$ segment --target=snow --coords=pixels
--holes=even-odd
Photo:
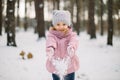
[[[9,19],[6,17],[5,20],[6,21]]]
[[[12,8],[10,11],[9,9],[9,12],[13,12]]]
[[[43,6],[42,2],[40,5],[39,3],[39,7],[42,8]]]
[[[45,38],[38,39],[38,35],[33,33],[35,32],[31,30],[27,31],[29,32],[20,31],[16,33],[16,42],[18,47],[7,47],[6,44],[6,36],[5,32],[1,37],[0,35],[0,80],[52,80],[51,72],[50,74],[46,69],[46,65],[45,67],[46,62],[45,43]],[[88,35],[84,32],[81,32],[79,37],[78,35],[79,41],[79,47],[77,53],[78,57],[79,55],[80,64],[80,68],[76,73],[76,80],[120,80],[120,59],[119,61],[120,55],[120,38],[114,36],[113,41],[113,46],[108,46],[106,45],[107,37],[106,35],[102,37],[98,34],[97,35],[97,39],[91,40],[90,40]],[[22,50],[25,51],[25,60],[22,59],[20,55],[19,55]],[[30,51],[33,55],[33,58],[31,59],[27,59],[27,55]]]

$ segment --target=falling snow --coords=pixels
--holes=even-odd
[[[13,12],[12,8],[10,11],[9,9],[9,12]]]
[[[42,2],[40,5],[39,3],[39,7],[42,8],[43,6]]]

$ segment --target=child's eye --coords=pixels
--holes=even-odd
[[[64,27],[66,24],[63,24]]]
[[[57,24],[58,27],[60,24]]]

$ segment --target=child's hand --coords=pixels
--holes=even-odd
[[[54,50],[51,46],[51,48],[48,48],[47,53],[48,59],[51,60],[53,55],[54,55]]]
[[[73,47],[72,46],[68,46],[67,51],[70,57],[74,56],[75,51]]]

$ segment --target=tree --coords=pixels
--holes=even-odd
[[[104,33],[103,29],[104,31],[103,26],[103,0],[100,0],[100,18],[101,22],[100,20],[101,24],[100,27],[101,25],[101,29],[100,34],[103,35]]]
[[[92,0],[87,1],[89,2],[88,5],[89,5],[88,8],[88,32],[90,35],[90,37],[91,39],[96,38],[96,30],[94,20],[94,10],[95,6],[94,8],[95,4],[94,2],[96,1]]]
[[[116,20],[116,22],[114,26],[116,26],[116,30],[117,28],[116,32],[117,32],[119,36],[120,34],[120,17],[119,13],[120,9],[120,0],[114,0],[114,3],[113,8],[114,12],[113,15],[115,15],[119,18]],[[115,29],[115,28],[114,27],[114,29]]]
[[[35,0],[35,10],[36,14],[37,26],[38,37],[40,38],[41,37],[45,37],[45,32],[44,19],[44,0]]]
[[[7,22],[6,26],[7,24],[7,46],[17,46],[15,40],[15,18],[14,14],[15,10],[15,0],[7,0],[7,15],[6,16]]]
[[[60,0],[53,0],[53,11],[55,9],[59,10],[60,8]]]
[[[113,45],[112,41],[113,37],[113,20],[112,16],[113,12],[113,0],[108,0],[108,32],[107,41],[107,45]]]
[[[82,11],[81,11],[82,16],[81,17],[82,19],[81,19],[81,27],[82,29],[86,29],[86,26],[88,26],[88,20],[86,20],[86,15],[85,15],[87,10],[88,11],[88,6],[87,5],[88,5],[88,0],[82,0],[82,5],[81,5],[82,7],[81,8]],[[88,27],[87,28],[88,28]]]
[[[24,25],[24,29],[26,32],[28,27],[27,16],[27,0],[25,0],[25,12]]]
[[[19,6],[20,0],[17,0],[17,27],[20,27],[20,22],[19,11]]]
[[[77,23],[76,21],[76,26],[75,26],[78,36],[80,32],[80,16],[81,4],[81,0],[76,0],[77,12],[76,16],[77,20],[76,19]]]
[[[0,0],[0,35],[2,35],[2,0]]]

